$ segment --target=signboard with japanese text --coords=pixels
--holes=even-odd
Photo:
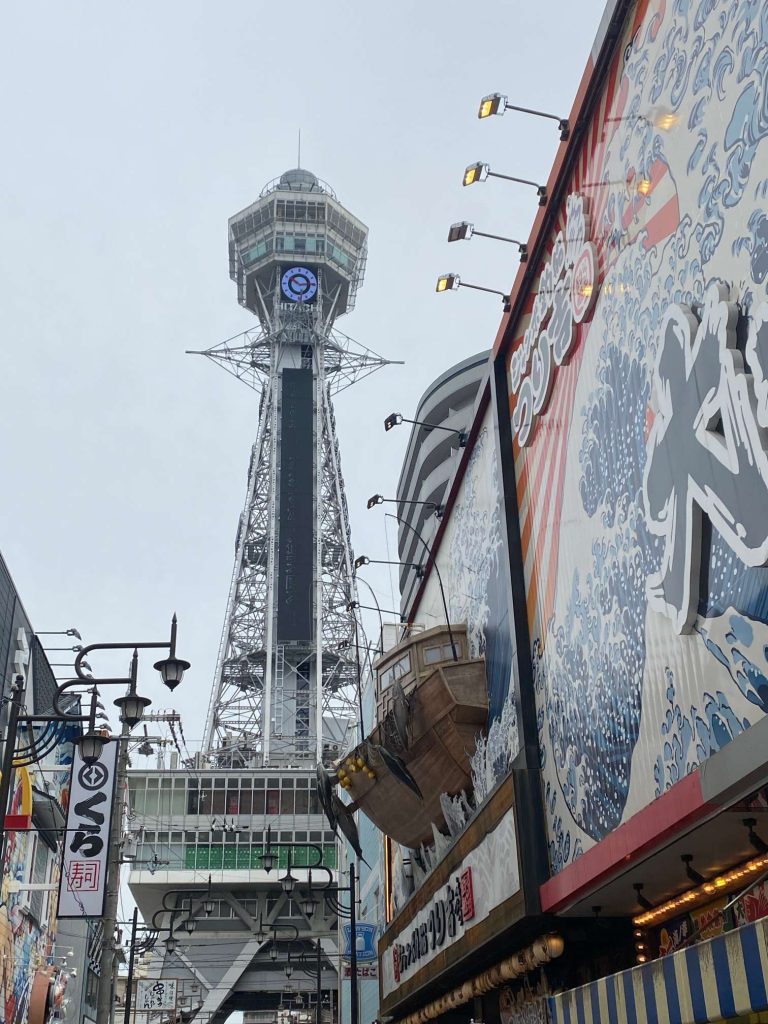
[[[359,980],[378,980],[378,962],[366,962],[357,966],[357,976]],[[352,976],[351,967],[348,963],[344,963],[342,974],[343,978],[348,979]]]
[[[115,782],[117,752],[118,746],[116,742],[107,742],[100,759],[92,765],[85,765],[76,746],[73,760],[71,789],[68,810],[60,885],[58,918],[89,918],[102,916],[106,887],[107,861]]]
[[[384,1000],[447,950],[467,936],[497,908],[520,890],[514,811],[510,808],[495,828],[490,832],[452,869],[449,877],[420,909],[406,920],[398,920],[396,934],[385,933],[384,948],[380,946],[381,992]]]
[[[376,941],[378,930],[378,925],[365,922],[356,922],[356,957],[358,965],[365,962],[372,962],[377,960]],[[342,925],[343,941],[342,957],[345,962],[349,962],[351,955],[351,924]]]
[[[137,1012],[144,1012],[168,1010],[174,1010],[176,1006],[177,992],[177,979],[162,978],[142,979],[137,982],[136,999],[135,1003]]]

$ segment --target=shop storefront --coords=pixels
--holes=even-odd
[[[379,943],[381,1012],[417,1024],[465,1010],[471,1017],[479,1005],[487,1008],[483,1020],[497,1018],[498,992],[502,985],[535,969],[539,964],[561,955],[562,939],[556,935],[542,935],[522,948],[531,932],[526,917],[522,888],[519,828],[515,804],[514,777],[502,784],[420,888],[390,924]],[[503,953],[520,946],[520,953],[513,958]]]
[[[574,1024],[578,1021],[590,1021],[594,1023],[626,1021],[630,1024],[651,1021],[697,1024],[746,1018],[768,1011],[768,922],[762,921],[742,927],[730,935],[711,939],[653,962],[646,963],[546,1000],[551,1024]]]

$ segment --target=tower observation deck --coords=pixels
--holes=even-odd
[[[201,753],[168,769],[134,771],[130,778],[131,828],[141,839],[129,884],[144,919],[180,938],[174,951],[158,943],[149,976],[177,977],[190,1013],[207,1024],[222,1024],[234,1009],[247,1010],[264,1024],[276,1020],[285,983],[284,968],[297,958],[323,956],[320,984],[298,970],[293,980],[301,993],[323,992],[332,1007],[336,985],[337,917],[324,902],[308,917],[301,905],[313,856],[335,877],[338,851],[314,789],[315,766],[354,746],[359,719],[359,674],[355,640],[364,645],[349,605],[356,597],[350,532],[332,396],[388,363],[336,329],[336,320],[352,308],[366,268],[367,228],[339,203],[331,188],[305,169],[296,168],[267,184],[256,201],[229,219],[229,269],[240,303],[256,315],[254,328],[201,352],[258,393],[258,427],[250,450],[245,503],[237,526],[234,562]],[[265,845],[270,840],[281,869],[291,866],[296,889],[285,892],[278,881],[282,870],[265,870]],[[198,913],[203,896],[208,910]]]

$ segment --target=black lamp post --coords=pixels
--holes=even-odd
[[[4,855],[5,841],[5,824],[15,767],[25,767],[39,761],[49,753],[60,739],[64,725],[77,723],[85,727],[85,731],[77,741],[83,761],[88,765],[97,763],[110,736],[96,723],[101,716],[98,686],[103,685],[128,685],[128,693],[114,701],[120,711],[121,720],[130,730],[139,722],[146,707],[151,704],[151,700],[136,693],[138,653],[136,647],[170,646],[166,644],[124,644],[116,645],[94,644],[80,649],[73,665],[78,676],[59,685],[53,698],[54,712],[41,716],[20,714],[26,682],[22,675],[16,676],[12,685],[8,720],[3,753],[2,778],[0,782],[0,864]],[[93,649],[115,648],[134,648],[129,677],[113,679],[94,679],[84,673],[85,655]],[[89,712],[85,715],[72,711],[72,702],[65,707],[61,702],[74,687],[82,688],[85,683],[89,686],[86,692],[90,693]],[[25,748],[17,748],[19,725],[25,725],[30,735]],[[34,728],[44,726],[42,737],[35,739]]]
[[[313,964],[303,952],[299,959],[299,964],[303,973],[309,977],[314,977],[316,981],[316,1024],[322,1024],[322,1005],[323,1001],[322,992],[322,972],[323,966],[322,947],[319,938],[315,945],[315,959]]]
[[[349,920],[350,924],[350,1005],[351,1017],[350,1024],[359,1024],[359,994],[357,970],[356,927],[356,873],[354,861],[349,866],[349,885],[332,884],[330,869],[324,868],[329,874],[329,881],[316,890],[323,898],[330,909],[340,918]],[[337,899],[341,895],[349,895],[349,905],[345,906]],[[318,1023],[320,1020],[320,983],[318,979]],[[313,893],[310,872],[309,895]],[[318,950],[318,977],[320,968],[320,955]]]
[[[186,670],[190,668],[190,663],[176,657],[176,642],[177,620],[175,613],[172,620],[169,656],[155,663],[154,667],[160,674],[166,686],[172,691],[179,685]],[[146,645],[150,647],[159,645]]]
[[[290,844],[291,849],[298,847],[315,851],[316,863],[309,866],[306,895],[300,899],[299,903],[302,908],[311,904],[311,913],[306,916],[311,917],[317,906],[316,895],[322,898],[330,910],[339,918],[349,920],[351,933],[350,950],[350,994],[351,1024],[359,1024],[359,993],[357,971],[356,928],[356,872],[354,863],[349,864],[349,885],[333,884],[333,876],[331,870],[322,863],[322,850],[317,844]],[[293,892],[298,881],[291,874],[290,858],[287,873],[281,881],[284,891]],[[314,888],[312,880],[312,870],[320,870],[327,874],[328,881]],[[348,894],[350,904],[346,907],[338,898]],[[292,879],[289,890],[285,890],[285,881]],[[320,984],[318,980],[318,1008],[320,1004]]]
[[[265,845],[261,858],[261,866],[268,874],[277,866],[278,860],[278,854],[272,850],[272,843],[271,824],[267,829],[267,833]]]
[[[175,654],[177,622],[175,613],[172,618],[170,640],[166,642],[112,643],[98,643],[85,646],[75,657],[74,668],[77,678],[68,680],[59,686],[54,697],[55,718],[62,721],[84,721],[83,716],[69,714],[61,702],[74,687],[82,687],[84,683],[91,683],[91,704],[87,722],[87,730],[80,740],[81,756],[86,763],[94,764],[102,753],[104,744],[110,737],[104,735],[96,727],[98,686],[115,685],[129,686],[127,692],[115,702],[121,712],[123,742],[120,747],[116,770],[115,801],[119,801],[127,777],[128,763],[127,737],[131,729],[140,719],[150,700],[137,694],[138,649],[168,649],[169,657],[155,665],[166,685],[173,689],[180,681],[189,663],[177,658]],[[104,1020],[108,1019],[111,1003],[111,981],[114,952],[109,938],[114,933],[117,917],[119,885],[117,879],[120,864],[119,845],[122,828],[120,805],[116,803],[119,812],[112,814],[106,871],[106,894],[102,918],[105,940],[102,951],[97,1002],[97,1019]],[[129,677],[92,679],[84,673],[86,656],[95,651],[132,650],[133,652]]]
[[[172,889],[166,890],[162,897],[161,906],[154,914],[152,920],[152,930],[156,935],[161,929],[160,917],[170,914],[169,925],[169,934],[164,943],[168,953],[172,954],[178,948],[178,940],[174,933],[177,917],[186,913],[182,926],[189,935],[193,934],[196,928],[196,915],[202,912],[206,917],[210,917],[214,909],[214,902],[212,898],[211,884],[212,880],[209,874],[206,890]],[[175,905],[169,906],[167,901],[170,897],[174,897]]]
[[[139,941],[137,937],[138,929],[138,908],[134,908],[132,919],[131,935],[129,947],[128,970],[125,993],[124,1024],[130,1024],[132,1007],[135,958],[136,954],[140,955],[153,948],[157,939],[157,932],[153,929],[145,929],[146,935]]]

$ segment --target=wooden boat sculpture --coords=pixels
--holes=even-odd
[[[377,725],[369,736],[336,765],[336,781],[351,795],[353,803],[345,805],[348,812],[359,809],[385,834],[403,846],[414,848],[433,839],[432,824],[442,829],[444,817],[440,801],[441,793],[453,796],[472,787],[469,760],[479,733],[485,729],[488,709],[484,658],[469,658],[466,626],[440,626],[412,635],[387,652],[373,665],[376,676]],[[338,810],[341,800],[333,800]]]

